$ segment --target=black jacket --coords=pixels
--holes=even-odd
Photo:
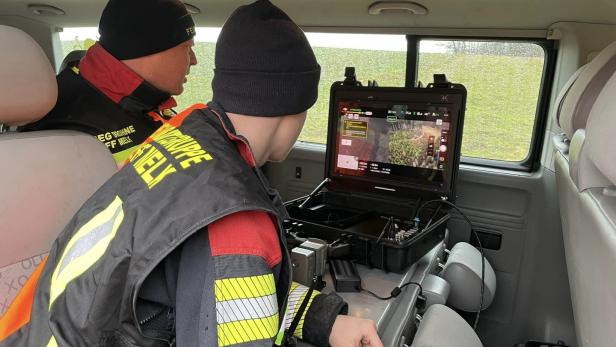
[[[19,131],[27,131],[60,129],[81,131],[93,135],[108,147],[119,165],[127,159],[129,154],[162,124],[161,120],[167,118],[173,114],[169,109],[164,115],[159,110],[163,104],[175,105],[169,94],[154,87],[108,53],[98,44],[89,49],[81,64],[83,70],[81,74],[78,67],[66,68],[57,77],[59,91],[57,104],[52,111],[39,121],[20,127]],[[90,73],[88,78],[83,76],[86,72]]]
[[[202,308],[192,319],[199,324],[196,339],[190,343],[199,346],[271,346],[289,324],[308,291],[291,281],[291,264],[282,233],[281,219],[287,215],[277,191],[270,188],[258,167],[250,167],[246,158],[255,163],[246,141],[234,134],[229,121],[224,115],[197,108],[188,110],[169,121],[132,155],[129,162],[87,201],[55,241],[37,285],[29,323],[0,343],[0,347],[9,346],[168,346],[174,344],[174,331],[168,320],[152,325],[158,315],[173,316],[173,310],[164,310],[152,315],[139,310],[138,303],[142,286],[154,268],[182,246],[182,256],[191,255],[190,247],[198,251],[194,256],[201,264],[200,269],[189,276],[199,277],[202,273],[204,286],[193,305]],[[269,214],[275,227],[272,248],[279,248],[281,257],[270,263],[260,255],[218,248],[209,228],[215,222],[241,211],[260,211]],[[326,345],[336,315],[344,311],[345,305],[338,296],[314,293],[295,335],[318,345]],[[231,245],[238,241],[224,232],[218,235]],[[201,234],[201,241],[193,239]]]

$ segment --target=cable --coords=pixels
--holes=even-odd
[[[432,203],[439,202],[437,203],[445,204],[451,207],[457,211],[466,221],[469,225],[472,234],[475,236],[482,259],[482,269],[481,278],[482,282],[481,287],[481,292],[480,303],[478,308],[473,326],[473,328],[476,332],[478,324],[480,315],[483,308],[484,295],[485,289],[485,258],[483,248],[479,237],[477,233],[474,229],[472,223],[468,217],[454,204],[446,200],[435,199],[427,201],[420,206],[416,211],[415,218],[419,216],[423,208]]]
[[[443,205],[439,204],[439,205],[426,224],[426,227],[425,225],[424,229],[430,226],[434,218],[437,216],[441,209]]]
[[[420,291],[419,295],[422,296],[423,292],[423,287],[417,282],[410,281],[405,283],[400,286],[395,287],[391,292],[389,297],[382,297],[378,295],[373,292],[363,288],[364,287],[360,288],[360,290],[369,294],[380,300],[385,300],[383,301],[389,300],[396,297],[401,293],[403,288],[407,286],[412,284],[417,286],[418,287]]]
[[[392,224],[394,223],[393,218],[393,216],[389,216],[391,217],[387,218],[387,221],[385,225],[382,230],[382,231],[377,239],[376,244],[378,245],[380,242],[385,233],[388,232],[388,234],[391,230]]]
[[[419,295],[423,296],[423,289],[422,285],[417,282],[411,281],[410,281],[398,287],[400,290],[407,286],[412,284],[417,286],[418,287],[420,291]]]

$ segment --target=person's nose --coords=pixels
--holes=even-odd
[[[197,64],[197,59],[193,49],[191,47],[190,54],[190,65],[192,66]]]

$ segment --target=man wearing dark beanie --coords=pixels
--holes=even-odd
[[[292,346],[297,338],[316,346],[346,346],[383,347],[373,321],[347,316],[348,305],[336,294],[323,294],[292,281],[291,264],[281,221],[288,215],[278,193],[269,186],[260,168],[265,162],[283,160],[298,137],[310,107],[316,102],[320,68],[302,30],[282,11],[267,0],[260,0],[235,10],[223,27],[217,45],[213,101],[207,105],[197,104],[177,115],[167,122],[130,156],[128,163],[86,202],[56,240],[47,260],[40,268],[30,308],[15,308],[16,312],[31,312],[30,320],[6,340],[0,342],[0,346],[240,346],[245,347]],[[6,315],[12,316],[12,306]]]
[[[192,47],[195,30],[193,20],[180,0],[110,0],[104,9],[99,24],[100,41],[90,48],[77,67],[67,68],[58,75],[59,93],[56,107],[41,120],[23,127],[19,130],[25,131],[55,129],[66,129],[86,132],[95,136],[110,149],[118,165],[122,165],[130,153],[161,125],[163,120],[173,115],[171,108],[176,105],[172,95],[180,95],[191,66],[197,63]]]

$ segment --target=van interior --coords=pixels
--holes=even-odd
[[[408,286],[396,297],[382,301],[369,293],[341,292],[353,315],[375,319],[385,346],[515,346],[534,346],[611,347],[616,339],[616,158],[614,153],[616,74],[616,2],[605,0],[459,0],[376,1],[368,0],[271,0],[291,16],[306,33],[322,69],[318,102],[309,110],[305,128],[285,161],[264,166],[265,175],[286,201],[295,202],[314,191],[333,172],[330,148],[338,139],[331,136],[332,84],[354,75],[363,86],[410,88],[449,82],[465,86],[465,103],[459,163],[455,162],[454,191],[448,198],[454,203],[437,242],[396,271],[369,264],[356,265],[362,286],[381,296],[388,296],[391,289],[411,280],[424,286]],[[0,124],[0,183],[0,317],[5,311],[73,214],[117,169],[105,146],[90,135],[60,130],[18,133],[13,125],[40,119],[53,107],[57,93],[54,75],[79,59],[97,38],[97,24],[106,0],[55,0],[51,1],[3,0],[0,4]],[[190,0],[185,2],[197,25],[195,43],[198,65],[192,67],[184,93],[178,97],[178,110],[210,99],[215,44],[221,26],[234,9],[250,1],[226,0]],[[323,272],[327,290],[334,290],[330,272]],[[475,323],[477,299],[481,300],[479,320]],[[393,203],[384,192],[380,204]],[[288,228],[298,228],[299,216]],[[407,141],[403,156],[414,144]],[[367,137],[375,145],[383,139]],[[389,140],[388,149],[393,152],[394,142]]]

